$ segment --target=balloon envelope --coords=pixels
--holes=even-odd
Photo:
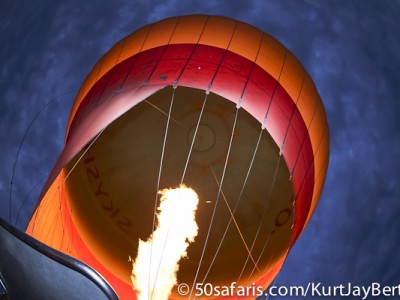
[[[196,218],[200,231],[194,243],[189,246],[187,258],[181,260],[177,280],[191,286],[196,282],[211,282],[215,285],[227,285],[236,280],[238,285],[256,284],[266,288],[279,270],[290,249],[308,222],[319,199],[326,173],[329,155],[329,133],[323,104],[310,77],[294,56],[272,37],[245,23],[218,16],[192,15],[168,19],[143,27],[117,43],[94,67],[77,94],[68,124],[65,147],[47,182],[27,230],[34,237],[92,266],[108,280],[123,300],[136,296],[130,285],[131,264],[127,258],[136,256],[139,239],[146,240],[151,233],[158,188],[177,187],[182,181],[198,193],[200,201]],[[172,297],[180,298],[174,289]]]

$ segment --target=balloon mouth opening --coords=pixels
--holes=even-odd
[[[98,261],[119,278],[129,285],[131,268],[127,257],[136,257],[139,239],[146,240],[152,233],[151,227],[161,154],[164,148],[164,157],[159,187],[176,186],[181,180],[185,169],[185,182],[196,190],[200,198],[197,215],[199,230],[196,242],[187,247],[188,258],[181,261],[177,278],[178,282],[191,283],[195,276],[215,204],[218,200],[211,232],[199,273],[200,278],[206,276],[207,281],[217,284],[223,284],[239,280],[243,284],[249,280],[256,281],[262,277],[262,271],[271,268],[285,255],[290,243],[293,214],[292,187],[287,166],[283,160],[278,165],[279,149],[267,131],[263,130],[259,148],[254,156],[257,138],[261,130],[259,122],[241,107],[237,115],[237,126],[233,128],[237,108],[236,104],[210,92],[199,123],[199,118],[205,95],[203,90],[177,86],[167,137],[164,145],[165,131],[173,87],[166,87],[143,101],[109,125],[89,149],[83,149],[66,167],[67,172],[75,166],[66,184],[67,200],[72,210],[71,218],[83,241]],[[259,229],[258,225],[263,214],[275,222],[264,222]],[[253,154],[254,158],[251,168],[252,175],[245,180]],[[223,184],[219,192],[225,162],[228,161]],[[279,212],[290,207],[290,214],[284,216]],[[253,242],[253,258],[247,258]],[[266,249],[265,243],[275,246]],[[275,179],[279,184],[271,188]],[[219,247],[218,254],[213,257]],[[177,295],[174,288],[172,294]]]

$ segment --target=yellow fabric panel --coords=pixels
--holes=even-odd
[[[292,55],[288,53],[285,63],[283,68],[281,77],[279,81],[295,104],[299,96],[300,90],[302,86],[303,79],[305,71],[304,69],[297,59]]]
[[[256,62],[259,66],[265,70],[274,78],[278,80],[282,67],[285,58],[285,54],[287,50],[280,43],[270,36],[266,34],[264,34],[261,48],[258,56]]]
[[[304,82],[299,100],[297,104],[297,107],[302,116],[302,117],[307,128],[309,128],[313,118],[315,110],[320,100],[318,93],[317,93],[310,77],[306,72]]]
[[[321,169],[329,158],[329,131],[326,131],[324,137],[323,135],[327,125],[325,118],[325,112],[320,98],[311,79],[307,73],[304,82],[299,101],[297,105],[298,109],[302,116],[306,126],[309,130],[309,134],[314,155],[314,168],[315,176],[314,174],[315,182],[314,191],[312,200],[310,213],[308,217],[309,219],[318,202],[320,192],[317,193],[318,188],[320,191],[324,182],[317,183],[317,177]],[[323,184],[320,186],[317,184]]]
[[[316,111],[309,130],[309,134],[313,150],[314,156],[314,170],[315,174],[314,176],[315,180],[314,187],[314,194],[318,194],[316,190],[321,189],[324,181],[318,183],[317,177],[321,169],[326,162],[329,158],[329,131],[327,128],[327,126],[324,108],[321,102],[320,102],[316,109]],[[311,204],[311,208],[315,208],[319,200],[319,196],[317,197],[313,196]],[[325,174],[322,178],[325,179]],[[314,210],[312,209],[310,212]]]
[[[284,253],[278,258],[278,259],[276,263],[270,266],[270,272],[268,275],[269,278],[267,280],[264,284],[263,287],[264,289],[268,288],[279,273],[287,257],[288,253],[288,252]],[[265,270],[263,270],[263,274],[266,274]],[[254,299],[254,298],[255,297],[251,298]]]
[[[318,168],[316,165],[315,170],[316,177],[320,175],[319,174],[324,167],[324,166],[329,159],[327,159],[326,153],[329,153],[329,131],[327,127],[325,125],[323,136],[322,136],[316,152],[314,158],[315,163],[318,163]]]
[[[130,57],[134,54],[140,52],[147,37],[150,30],[151,26],[145,26],[129,35],[124,39],[125,43],[118,60],[118,63]]]
[[[319,199],[324,183],[329,160],[329,132],[325,126],[326,132],[325,130],[322,136],[318,147],[314,155],[314,170],[315,174],[314,189],[310,209],[305,225],[306,226],[314,211],[318,203]]]
[[[313,150],[314,155],[315,157],[318,150],[318,147],[323,147],[323,145],[319,146],[320,145],[327,126],[325,115],[325,111],[323,106],[320,102],[318,106],[317,106],[315,114],[313,119],[312,120],[311,125],[309,128],[309,134]],[[315,163],[315,170],[318,170],[318,165],[322,163],[317,160],[314,156]]]
[[[313,196],[309,213],[308,214],[304,227],[304,229],[307,225],[315,210],[322,192],[322,191],[326,177],[326,175],[328,167],[329,159],[325,156],[327,156],[324,149],[320,149],[322,150],[316,154],[320,153],[319,158],[318,156],[319,161],[325,157],[323,164],[318,172],[316,172],[316,176]],[[327,145],[328,143],[329,137],[330,136],[326,135],[324,137],[325,141],[321,144]]]
[[[43,215],[49,216],[53,216],[59,213],[58,206],[54,205],[55,201],[51,201],[50,195],[56,196],[57,190],[56,186],[59,181],[59,178],[57,178],[49,189],[46,194],[41,201],[30,221],[26,230],[26,234],[27,233],[31,235],[37,239],[42,240],[41,236],[43,232],[47,232],[47,229],[51,226],[47,223],[49,218],[42,218]]]
[[[144,43],[142,51],[143,51],[157,47],[161,45],[168,45],[172,35],[174,31],[179,18],[168,18],[170,19],[163,20],[154,24],[151,28],[148,36]]]
[[[205,25],[207,21],[207,16],[203,15],[192,15],[180,18],[173,35],[171,39],[170,44],[193,43],[197,43],[203,31]]]
[[[234,20],[223,17],[210,16],[204,29],[203,34],[200,39],[199,43],[201,44],[208,45],[224,49],[227,49],[232,37],[233,31],[234,31],[236,22]]]
[[[63,189],[58,189],[64,180],[64,174],[61,172],[48,190],[35,211],[30,221],[26,230],[26,233],[38,240],[51,247],[68,254],[74,255],[75,251],[72,247],[72,243],[69,243],[67,234],[68,230],[65,225],[65,216],[60,212],[62,211],[67,212],[68,211],[64,206],[66,202],[61,202],[60,193],[64,194]]]
[[[329,132],[325,131],[318,149],[314,157],[314,161],[319,163],[318,164],[318,168],[316,165],[315,170],[315,172],[316,176],[314,177],[321,176],[320,173],[323,173],[324,168],[328,167],[327,166],[327,162],[329,161],[329,158],[327,158],[326,153],[329,153]],[[323,177],[325,177],[324,174]]]
[[[97,77],[97,80],[104,76],[104,74],[105,74],[117,64],[118,57],[120,56],[123,45],[124,45],[123,40],[121,40],[116,44],[108,51],[109,55],[103,56],[101,67],[99,73]]]
[[[263,34],[260,30],[250,25],[239,22],[236,27],[235,32],[230,45],[228,49],[233,52],[238,54],[254,62],[257,56],[258,50],[260,49],[260,45]]]

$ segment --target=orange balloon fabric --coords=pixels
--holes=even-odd
[[[236,280],[243,285],[253,283],[266,288],[279,271],[289,251],[311,218],[321,194],[329,162],[329,131],[323,104],[310,76],[293,54],[271,36],[248,24],[221,16],[191,15],[171,18],[143,27],[121,40],[105,54],[93,68],[80,88],[71,111],[66,134],[65,147],[49,177],[26,232],[37,239],[90,265],[108,280],[122,299],[134,299],[136,294],[130,283],[130,264],[127,257],[136,255],[138,238],[145,239],[150,235],[161,150],[166,148],[161,180],[162,187],[178,185],[184,169],[185,180],[199,192],[199,235],[188,251],[188,259],[182,262],[178,276],[179,281],[192,285],[196,268],[204,281],[222,285]],[[221,202],[214,205],[216,219],[203,264],[197,265],[211,218],[219,183],[224,194]],[[163,141],[168,115],[171,119],[167,142],[163,148]],[[186,169],[185,162],[193,141],[193,152]],[[174,289],[171,297],[180,298]],[[171,99],[175,100],[169,115]]]

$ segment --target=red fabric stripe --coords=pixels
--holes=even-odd
[[[295,205],[296,217],[293,239],[295,241],[302,229],[310,207],[314,180],[314,170],[313,165],[307,170],[313,162],[313,152],[306,126],[295,104],[296,99],[292,99],[277,81],[257,65],[252,68],[252,62],[232,52],[222,49],[204,45],[180,44],[159,47],[142,52],[122,62],[113,68],[98,81],[84,99],[72,123],[78,122],[92,112],[91,108],[106,100],[117,91],[123,81],[122,91],[139,87],[145,84],[161,84],[160,88],[166,85],[172,84],[179,79],[178,85],[207,90],[212,81],[211,91],[220,95],[236,103],[244,91],[241,106],[262,123],[267,115],[265,126],[279,147],[284,143],[283,156],[290,171],[294,169],[292,178],[294,191],[297,196]],[[132,66],[134,60],[134,66],[126,77],[128,66]],[[101,109],[106,109],[113,104],[109,103]],[[120,79],[110,80],[110,75]],[[69,136],[73,135],[74,130],[70,130]],[[302,183],[304,178],[306,182],[303,187]]]
[[[75,129],[83,126],[92,132],[98,132],[107,125],[106,121],[88,124],[88,120],[93,119],[94,113],[106,116],[105,120],[113,120],[119,115],[143,99],[136,95],[134,89],[146,85],[154,92],[179,80],[177,85],[207,90],[212,81],[211,91],[231,101],[236,103],[243,93],[242,107],[262,123],[267,115],[265,127],[280,148],[284,141],[283,156],[288,169],[293,172],[292,178],[294,193],[296,197],[295,208],[295,221],[291,244],[292,246],[302,230],[310,208],[314,185],[313,151],[307,129],[301,116],[295,105],[296,99],[292,99],[282,87],[274,78],[252,62],[236,54],[223,49],[202,45],[183,44],[163,46],[142,52],[120,63],[112,69],[96,83],[84,99],[75,116],[68,137],[65,151],[69,153],[69,157],[81,149],[75,145],[78,139],[78,144],[86,143],[95,135],[77,138],[73,136],[83,134]],[[133,97],[112,96],[130,90]],[[66,157],[63,162],[57,162],[59,167],[65,165]],[[82,126],[74,125],[82,122]]]

